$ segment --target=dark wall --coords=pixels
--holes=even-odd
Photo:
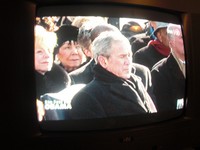
[[[17,144],[26,144],[25,139],[29,138],[35,134],[37,129],[37,120],[35,115],[34,86],[32,81],[34,80],[33,63],[33,48],[34,44],[33,29],[35,10],[35,5],[29,2],[15,1],[7,1],[0,6],[1,20],[1,67],[1,77],[2,81],[0,109],[1,114],[0,129],[0,135],[4,140],[0,142],[7,147],[15,148],[15,143],[12,141],[17,141],[16,145]],[[10,145],[5,143],[11,141]]]

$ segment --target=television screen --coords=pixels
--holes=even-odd
[[[91,5],[67,5],[41,6],[36,8],[35,39],[35,50],[36,96],[38,116],[38,121],[42,131],[81,131],[121,129],[149,125],[175,119],[181,117],[187,107],[186,103],[187,99],[185,81],[186,83],[186,62],[186,51],[184,47],[183,21],[179,13],[165,10],[153,9],[149,7],[142,7],[131,5],[121,7],[120,5]],[[86,50],[90,49],[91,51],[96,48],[103,37],[103,32],[92,39],[93,32],[96,26],[106,24],[114,26],[120,33],[119,37],[125,38],[129,41],[130,47],[126,49],[131,50],[131,55],[127,56],[131,61],[130,65],[132,69],[131,73],[134,77],[134,82],[129,79],[125,80],[121,77],[109,72],[108,74],[113,77],[111,81],[101,77],[103,84],[97,88],[91,88],[94,83],[98,84],[99,80],[98,69],[95,75],[91,72],[92,78],[86,82],[82,76],[78,74],[77,70],[81,70],[95,59],[94,63],[92,69],[97,68],[99,62],[93,55],[87,55]],[[71,67],[63,61],[61,54],[62,45],[69,44],[66,48],[69,52],[70,47],[74,47],[77,57],[73,56],[76,62],[76,67]],[[129,92],[125,88],[124,84],[130,81],[131,86],[131,93],[138,92],[132,97],[127,96]],[[148,76],[136,70],[137,68],[146,68]],[[87,38],[90,42],[90,46],[85,45],[81,36]],[[120,79],[120,86],[115,84],[114,79]],[[104,110],[97,110],[96,103]],[[149,109],[148,103],[153,105],[153,110]],[[79,58],[78,55],[82,56],[78,66],[77,63]],[[38,68],[40,60],[42,64],[42,69]],[[46,72],[41,70],[47,65]],[[79,109],[84,109],[88,107],[86,112]],[[98,113],[103,112],[105,115],[99,115]],[[137,93],[142,91],[142,96]],[[116,58],[117,62],[121,58]],[[54,75],[50,73],[54,70]],[[67,25],[68,29],[64,30]]]

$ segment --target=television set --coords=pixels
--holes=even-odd
[[[12,82],[12,93],[9,88],[4,92],[8,97],[3,100],[2,107],[3,120],[2,127],[2,135],[6,141],[10,141],[17,142],[17,146],[28,148],[38,149],[42,148],[49,149],[62,149],[66,148],[77,149],[147,149],[173,149],[194,148],[198,147],[200,142],[199,129],[199,115],[198,84],[199,86],[198,71],[199,61],[198,57],[200,52],[198,51],[199,47],[198,40],[200,13],[197,6],[198,2],[188,4],[188,2],[181,2],[183,5],[174,5],[172,0],[161,3],[157,2],[148,2],[108,1],[90,2],[79,1],[75,2],[71,1],[41,1],[26,1],[18,3],[16,2],[8,2],[6,6],[11,10],[11,15],[6,14],[5,19],[10,17],[12,22],[6,22],[5,26],[11,31],[12,37],[9,36],[7,32],[3,31],[8,39],[5,40],[6,49],[13,53],[11,57],[12,62],[8,62],[9,67],[15,64],[15,66],[5,70]],[[153,20],[180,24],[182,27],[186,57],[186,90],[185,88],[186,97],[183,109],[171,112],[153,114],[138,116],[130,116],[85,120],[65,120],[45,121],[39,122],[37,118],[37,110],[35,98],[36,94],[36,88],[34,72],[34,26],[36,16],[65,16],[99,16],[119,18],[135,18]],[[16,146],[11,144],[8,147]]]

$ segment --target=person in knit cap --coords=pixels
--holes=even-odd
[[[150,70],[152,69],[153,65],[163,58],[167,57],[170,53],[169,42],[167,36],[167,29],[168,23],[162,22],[156,22],[156,26],[153,33],[154,34],[156,38],[154,40],[150,40],[147,45],[143,47],[136,51],[133,57],[133,61],[140,64],[147,66]]]
[[[56,32],[58,38],[57,42],[57,46],[55,52],[55,62],[64,68],[68,73],[73,71],[80,67],[86,60],[86,58],[82,50],[77,41],[77,39],[79,28],[76,27],[71,25],[62,25]]]
[[[145,23],[142,23],[138,21],[130,21],[125,24],[123,26],[121,30],[121,33],[129,39],[131,36],[143,33],[145,32],[144,27],[145,27]]]

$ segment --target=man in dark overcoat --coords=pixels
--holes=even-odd
[[[171,53],[168,57],[163,59],[153,66],[153,68],[151,71],[152,76],[153,92],[156,98],[156,102],[158,111],[165,111],[182,109],[184,105],[185,91],[185,81],[186,83],[185,76],[185,61],[184,46],[182,36],[181,27],[180,25],[170,24],[168,27],[167,31],[169,40],[169,45],[171,49]]]
[[[138,76],[134,75],[132,72],[132,52],[130,43],[127,38],[118,32],[109,31],[101,33],[93,42],[92,47],[94,58],[96,63],[94,67],[94,79],[78,92],[74,97],[71,102],[72,109],[70,111],[70,115],[71,119],[78,119],[101,118],[117,116],[123,116],[153,113],[158,112],[151,98],[147,92]]]

